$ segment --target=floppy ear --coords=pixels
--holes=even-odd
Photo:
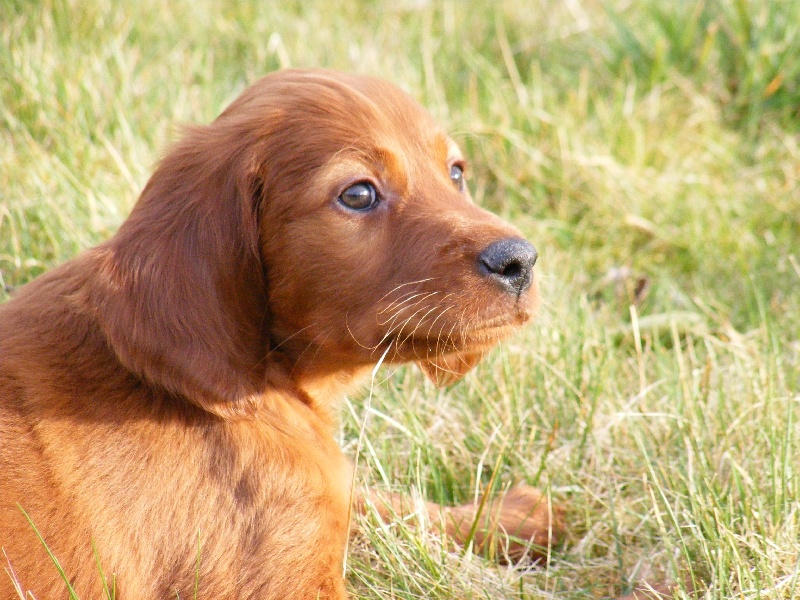
[[[453,384],[463,377],[469,371],[476,366],[478,362],[482,359],[485,353],[480,352],[454,354],[434,357],[417,363],[425,375],[436,385],[440,387]]]
[[[265,276],[259,249],[259,212],[263,189],[258,173],[258,143],[242,124],[220,122],[220,118],[210,126],[191,129],[158,166],[128,219],[112,239],[92,251],[96,264],[87,300],[118,361],[139,377],[221,416],[245,412],[265,386],[265,358],[268,351],[268,321]]]

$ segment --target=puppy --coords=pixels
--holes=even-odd
[[[39,600],[64,597],[65,585],[37,536],[38,530],[80,598],[100,598],[113,572],[117,598],[140,600],[194,596],[195,584],[207,598],[288,599],[345,599],[342,564],[349,528],[352,467],[333,440],[338,399],[382,359],[389,364],[415,362],[440,384],[460,378],[494,345],[530,318],[537,300],[533,269],[538,254],[516,229],[473,204],[464,183],[465,161],[455,144],[417,103],[393,86],[377,79],[317,70],[292,70],[273,73],[249,88],[209,126],[192,128],[160,163],[133,210],[114,237],[19,289],[0,309],[0,537],[13,577],[0,578],[0,598],[31,589]],[[561,528],[560,518],[533,488],[520,487],[482,511],[471,505],[449,509],[428,504],[431,524],[463,542],[478,518],[477,545],[499,544],[497,530],[511,535],[510,553],[521,556],[529,541],[545,547]],[[406,509],[402,498],[372,493],[358,499],[357,507],[373,505],[387,518]]]

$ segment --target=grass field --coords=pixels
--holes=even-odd
[[[343,412],[342,446],[353,455],[362,420],[368,417],[358,476],[383,487],[409,490],[440,502],[470,500],[491,482],[498,489],[524,479],[568,506],[569,536],[545,565],[504,568],[466,552],[454,554],[413,528],[369,528],[351,547],[348,579],[355,598],[450,599],[592,598],[626,593],[636,581],[677,582],[681,598],[790,598],[800,596],[800,65],[800,2],[773,0],[574,0],[486,1],[454,0],[226,2],[207,0],[3,0],[0,8],[0,296],[111,234],[130,210],[160,153],[185,122],[208,122],[251,81],[281,66],[322,66],[381,75],[406,88],[447,125],[470,157],[470,188],[478,202],[518,224],[539,249],[538,272],[545,304],[538,322],[493,353],[478,369],[450,389],[434,389],[414,367],[380,372],[368,407],[363,396],[350,399]]]

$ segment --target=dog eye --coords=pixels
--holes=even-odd
[[[365,182],[361,182],[353,185],[346,189],[337,199],[347,207],[356,210],[365,211],[375,207],[378,203],[378,197],[376,189],[371,183]]]
[[[464,172],[463,167],[457,164],[453,164],[450,169],[450,178],[458,190],[464,190]]]

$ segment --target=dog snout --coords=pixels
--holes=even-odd
[[[530,288],[533,280],[533,268],[538,257],[538,253],[532,244],[521,238],[509,238],[494,242],[484,249],[478,256],[478,268],[483,275],[495,281],[508,292],[518,296]]]

